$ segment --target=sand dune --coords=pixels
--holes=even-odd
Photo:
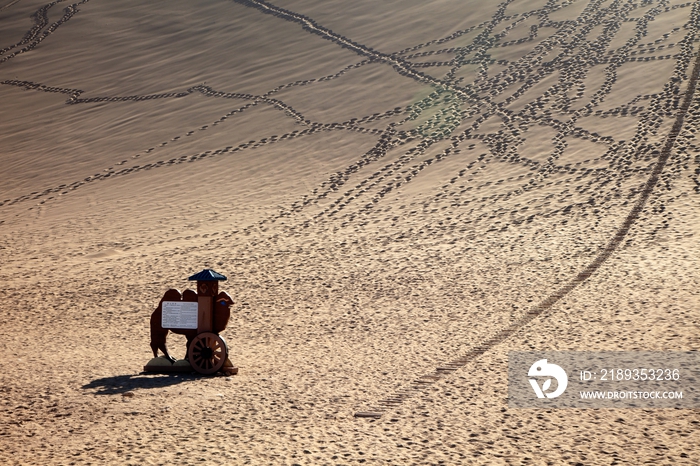
[[[695,351],[699,349],[697,238],[700,223],[698,51],[700,3],[677,1],[614,2],[581,0],[486,2],[318,2],[307,0],[189,2],[7,1],[0,5],[0,253],[1,261],[0,461],[4,464],[463,464],[697,464],[700,416],[692,409],[508,409],[507,374],[509,350],[623,351],[640,350]],[[166,289],[191,287],[185,278],[207,266],[229,277],[219,286],[235,298],[231,321],[224,334],[239,373],[234,376],[154,375],[141,370],[150,357],[148,319]],[[167,345],[177,358],[184,357],[184,338],[170,334]]]

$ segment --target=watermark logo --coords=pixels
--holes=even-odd
[[[683,352],[665,351],[606,351],[598,352],[580,351],[510,351],[508,355],[508,406],[512,408],[527,408],[542,409],[565,408],[587,409],[592,408],[700,408],[700,351]]]
[[[548,363],[546,359],[541,359],[532,364],[528,372],[528,377],[548,377],[540,387],[538,378],[530,378],[529,381],[538,398],[555,398],[563,394],[567,387],[568,383],[568,378],[566,373],[559,365]],[[557,383],[556,388],[553,392],[545,393],[551,388],[552,377]]]

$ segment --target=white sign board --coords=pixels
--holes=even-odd
[[[198,325],[198,302],[174,302],[164,301],[162,304],[162,328],[181,329],[197,329]]]

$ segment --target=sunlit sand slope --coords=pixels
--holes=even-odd
[[[4,464],[347,464],[366,461],[376,464],[698,464],[698,413],[690,410],[508,410],[507,353],[513,350],[699,350],[698,256],[700,169],[698,66],[700,2],[551,0],[403,2],[280,0],[122,2],[5,0],[0,6],[0,313],[0,409],[0,461]],[[225,336],[238,376],[207,378],[140,374],[150,354],[148,321],[165,290],[193,286],[184,279],[207,266],[229,277],[220,287],[236,300]],[[184,339],[171,334],[168,345],[175,357],[184,358]]]

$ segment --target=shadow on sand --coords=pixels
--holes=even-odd
[[[91,389],[96,389],[96,395],[111,395],[120,394],[139,389],[148,389],[161,388],[196,380],[202,377],[195,374],[162,374],[143,372],[139,374],[114,376],[97,379],[81,387],[86,390]]]

